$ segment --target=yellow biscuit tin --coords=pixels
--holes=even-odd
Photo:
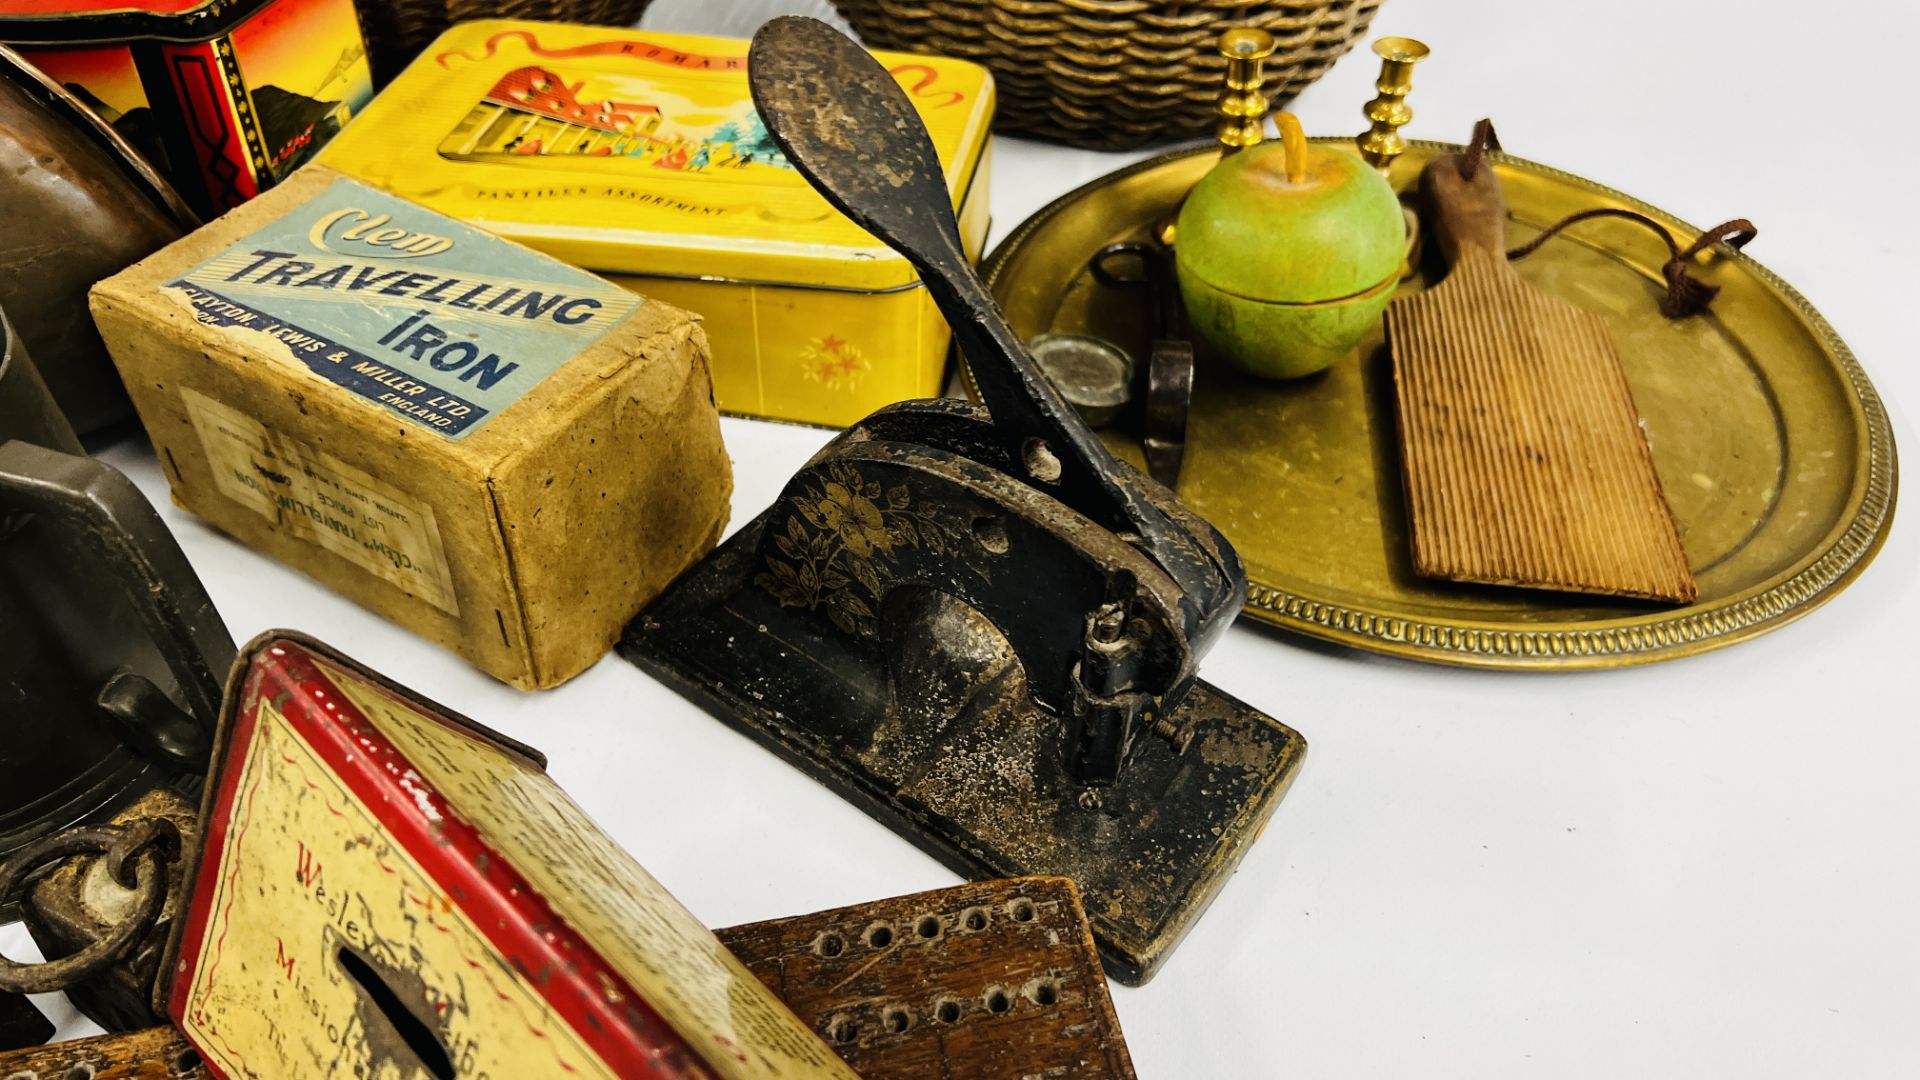
[[[747,41],[541,22],[490,20],[456,25],[433,44],[321,153],[322,162],[354,176],[702,315],[711,341],[715,396],[723,411],[841,427],[894,400],[937,396],[942,391],[949,330],[908,262],[831,208],[785,160],[752,107],[746,80]],[[961,60],[878,52],[918,106],[937,148],[968,252],[977,259],[988,229],[988,131],[995,95],[986,69]]]

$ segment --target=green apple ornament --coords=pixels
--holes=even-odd
[[[1175,251],[1179,288],[1191,325],[1207,347],[1252,375],[1289,380],[1322,371],[1349,353],[1380,317],[1401,275],[1407,247],[1406,220],[1397,197],[1383,176],[1347,150],[1308,143],[1297,118],[1283,111],[1276,118],[1282,138],[1227,155],[1192,188],[1177,217]]]

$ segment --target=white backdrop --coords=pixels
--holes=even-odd
[[[1302,730],[1312,749],[1295,786],[1234,880],[1153,984],[1114,997],[1143,1077],[1549,1076],[1895,1077],[1920,1073],[1920,710],[1914,689],[1917,532],[1904,522],[1857,585],[1799,623],[1724,652],[1642,669],[1560,676],[1477,673],[1389,660],[1237,627],[1203,665],[1206,678]],[[1435,50],[1417,72],[1411,136],[1464,140],[1474,119],[1491,114],[1512,152],[1597,179],[1703,225],[1743,214],[1762,230],[1749,252],[1804,291],[1854,347],[1887,400],[1899,442],[1914,448],[1911,407],[1920,397],[1911,332],[1920,297],[1909,196],[1920,168],[1909,118],[1920,18],[1900,0],[1829,3],[1512,0],[1387,0],[1375,32],[1417,35]],[[237,638],[288,625],[328,640],[436,699],[548,751],[554,775],[589,812],[708,923],[721,926],[951,884],[954,877],[879,825],[615,657],[558,691],[524,696],[169,508],[165,512]],[[996,237],[1058,194],[1133,159],[1002,140],[992,177]],[[737,468],[736,525],[759,511],[825,432],[731,419],[724,429]],[[1362,48],[1294,104],[1310,133],[1357,131],[1375,62]],[[660,0],[645,26],[747,32],[781,3]],[[143,444],[130,438],[104,453],[164,506],[164,482]],[[18,928],[0,932],[0,947],[19,949]]]

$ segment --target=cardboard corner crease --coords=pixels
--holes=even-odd
[[[315,165],[280,186],[93,288],[92,311],[182,507],[520,688],[553,687],[597,662],[632,615],[716,543],[727,519],[732,479],[713,401],[705,333],[697,317]]]

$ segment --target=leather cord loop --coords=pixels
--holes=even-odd
[[[1665,226],[1647,215],[1626,208],[1598,207],[1575,213],[1557,222],[1526,243],[1509,251],[1506,256],[1511,260],[1523,259],[1567,227],[1591,219],[1609,217],[1635,222],[1653,230],[1667,246],[1671,258],[1661,267],[1668,289],[1660,304],[1662,313],[1673,320],[1705,312],[1720,288],[1693,277],[1688,268],[1696,255],[1717,243],[1724,243],[1737,251],[1757,236],[1757,229],[1748,219],[1736,218],[1704,231],[1690,244],[1683,249]]]

